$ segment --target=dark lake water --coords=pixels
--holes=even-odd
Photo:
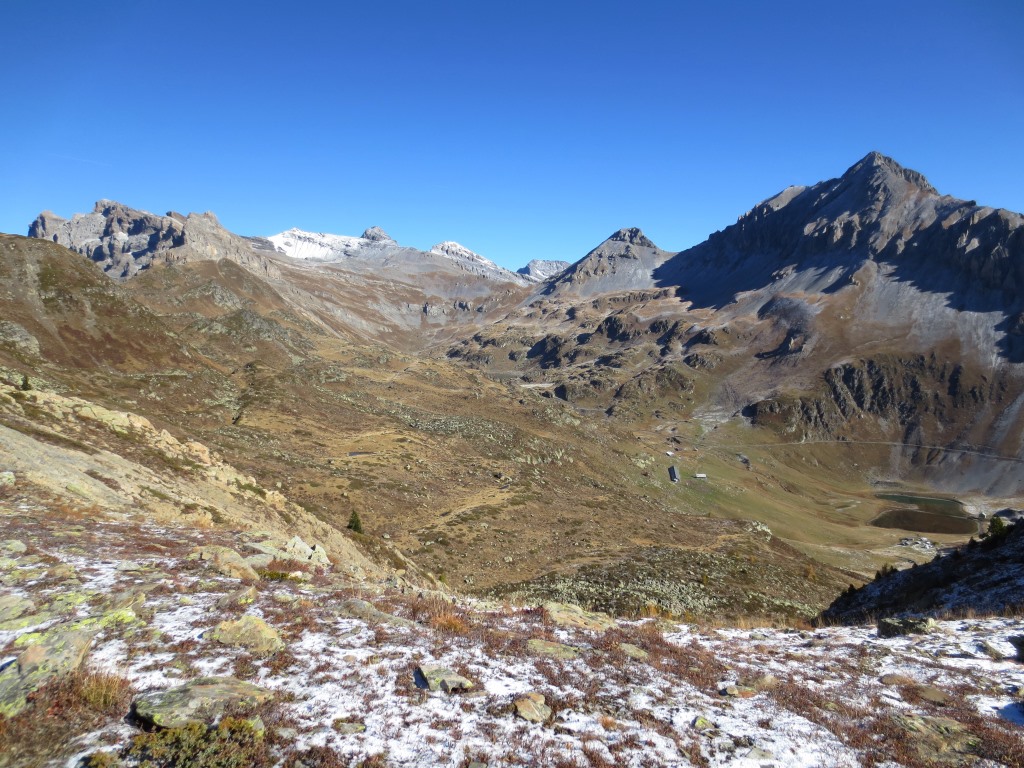
[[[977,533],[978,529],[977,521],[966,516],[962,503],[955,499],[891,493],[877,494],[877,498],[910,506],[885,510],[870,523],[877,527],[897,529],[923,533],[967,535]]]

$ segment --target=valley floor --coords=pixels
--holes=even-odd
[[[220,560],[195,557],[197,548],[220,545],[251,555],[260,534],[162,527],[128,515],[101,514],[11,493],[0,503],[0,711],[18,696],[19,675],[41,654],[64,651],[54,637],[86,636],[84,669],[126,679],[131,691],[106,710],[56,707],[53,679],[27,696],[27,708],[0,719],[0,766],[115,764],[115,753],[129,766],[145,758],[143,718],[129,714],[129,699],[214,677],[248,681],[273,694],[259,705],[254,765],[361,766],[731,766],[739,768],[842,766],[1024,765],[1024,668],[1010,639],[1024,634],[1024,621],[1002,618],[947,619],[926,634],[881,638],[874,627],[782,628],[714,628],[659,620],[623,621],[552,604],[543,607],[477,602],[379,584],[357,583],[306,564],[263,560],[259,580],[231,578],[214,567]],[[233,639],[223,625],[245,615],[263,619]],[[448,682],[430,691],[434,675]]]

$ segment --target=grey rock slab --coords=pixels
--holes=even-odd
[[[447,693],[468,691],[474,687],[473,682],[446,667],[438,665],[419,665],[415,671],[415,682],[418,688],[426,688],[432,691],[443,691]]]
[[[150,724],[166,728],[180,728],[193,723],[210,724],[216,721],[228,705],[252,706],[271,699],[273,694],[269,691],[253,684],[230,677],[206,677],[195,679],[184,685],[171,689],[143,694],[133,702],[134,713],[142,720]]]

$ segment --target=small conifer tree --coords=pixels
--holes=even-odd
[[[353,510],[348,521],[347,528],[358,534],[363,534],[363,530],[360,518],[357,511]]]
[[[989,538],[996,539],[1000,538],[1006,534],[1008,530],[1008,526],[1006,522],[1002,517],[994,516],[989,523],[987,534]]]

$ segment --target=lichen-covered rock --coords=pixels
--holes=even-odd
[[[15,662],[0,670],[0,714],[9,717],[15,716],[27,707],[29,694],[52,679],[70,674],[80,667],[86,656],[98,629],[81,626],[81,621],[56,626],[37,635],[36,641],[23,650]]]
[[[33,612],[36,607],[32,600],[12,594],[0,595],[0,622],[4,622],[15,619],[25,614]]]
[[[285,645],[276,630],[259,617],[251,615],[246,615],[236,621],[225,621],[220,623],[210,634],[211,639],[226,645],[243,647],[258,655],[269,655],[284,649]]]
[[[211,724],[217,720],[228,705],[252,706],[271,699],[274,694],[258,686],[230,677],[206,677],[195,679],[184,685],[171,689],[143,694],[133,702],[134,713],[146,723],[166,728],[180,728],[190,724]]]
[[[619,643],[619,649],[628,657],[638,661],[644,661],[648,660],[649,656],[648,652],[638,646],[627,642]]]

